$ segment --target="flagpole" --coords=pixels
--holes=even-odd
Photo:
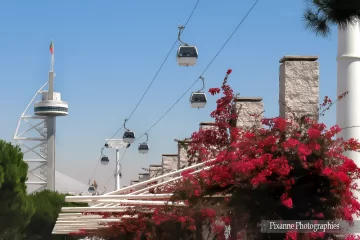
[[[54,72],[54,52],[53,39],[51,43],[52,43],[51,61],[50,70],[50,72]]]
[[[51,64],[49,73],[48,86],[48,100],[53,100],[53,92],[54,86],[53,82],[54,76],[54,46],[53,41],[52,39],[50,47],[51,59]]]
[[[54,116],[48,115],[46,120],[47,132],[47,165],[48,169],[47,180],[47,188],[52,191],[55,191],[55,155],[56,157],[55,148],[56,123],[56,117]],[[55,102],[54,99],[54,53],[53,49],[54,51],[53,41],[51,41],[50,49],[51,57],[51,64],[48,79],[48,87],[47,100],[50,102]]]

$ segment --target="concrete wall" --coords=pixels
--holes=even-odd
[[[279,75],[279,99],[280,117],[293,117],[293,113],[298,117],[305,115],[309,115],[318,118],[319,96],[319,64],[317,61],[318,57],[314,56],[285,56],[280,60]]]

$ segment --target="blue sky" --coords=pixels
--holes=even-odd
[[[3,24],[0,30],[0,77],[2,85],[0,89],[0,138],[11,141],[20,115],[37,90],[46,82],[49,68],[49,44],[52,37],[55,43],[56,73],[55,90],[62,93],[63,100],[69,102],[69,116],[57,119],[57,170],[84,182],[88,181],[97,163],[105,138],[111,137],[131,112],[147,87],[177,37],[177,26],[185,23],[196,1],[192,0],[174,1],[165,0],[149,1],[110,1],[69,1],[0,1],[0,20]],[[327,39],[321,38],[303,28],[302,11],[305,6],[303,0],[261,0],[205,74],[206,87],[218,87],[228,67],[234,69],[228,83],[243,96],[263,97],[267,116],[276,116],[278,112],[278,61],[285,55],[319,55],[320,69],[321,99],[325,95],[335,98],[336,92],[336,31]],[[254,2],[251,0],[229,0],[223,1],[201,0],[183,35],[184,40],[199,47],[199,60],[195,67],[177,67],[174,50],[143,101],[127,125],[139,135],[146,131],[184,92],[199,76]],[[215,106],[216,97],[209,97],[209,103],[206,108],[200,110],[189,108],[189,92],[149,134],[150,154],[138,155],[135,145],[128,151],[123,161],[123,184],[128,185],[130,179],[136,179],[141,167],[161,162],[161,154],[178,153],[174,139],[188,137],[197,129],[199,122],[211,120],[209,115]],[[114,170],[115,150],[107,150],[111,163],[107,166],[99,166],[94,177],[101,187],[106,183],[107,190],[114,190],[113,180],[108,181]],[[328,124],[335,124],[335,112],[333,108],[323,120]],[[192,90],[201,89],[200,82]]]

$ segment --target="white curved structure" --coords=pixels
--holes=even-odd
[[[43,91],[42,94],[42,100],[34,103],[34,114],[38,116],[64,116],[68,115],[68,103],[61,101],[61,94],[58,92],[53,92],[53,100],[49,100],[48,91]]]
[[[55,189],[55,143],[56,121],[57,116],[68,116],[68,103],[61,101],[61,94],[54,91],[54,85],[53,83],[55,75],[54,70],[54,58],[53,49],[50,49],[51,53],[51,64],[48,81],[39,89],[22,114],[17,126],[14,137],[14,143],[20,145],[24,154],[24,160],[29,165],[27,186],[29,193],[41,190],[45,188],[54,191]],[[26,114],[33,103],[34,105],[33,113]],[[34,103],[36,96],[41,94],[41,100]],[[48,85],[48,91],[43,91],[46,85]]]
[[[350,138],[360,139],[360,21],[358,21],[354,24],[349,26],[345,29],[339,29],[338,36],[338,45],[337,68],[337,95],[339,96],[348,90],[348,95],[337,103],[336,110],[336,123],[344,130],[338,135],[346,140]],[[360,167],[360,153],[356,152],[347,152],[346,155],[351,159]],[[360,199],[359,191],[354,194]],[[354,215],[354,219],[358,219],[360,218]]]

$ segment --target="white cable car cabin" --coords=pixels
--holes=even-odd
[[[204,108],[206,106],[207,100],[206,94],[203,92],[193,92],[191,95],[190,99],[191,107],[194,108]]]
[[[149,145],[146,143],[140,143],[138,147],[139,154],[140,153],[145,154],[149,152]]]
[[[109,158],[106,156],[102,156],[101,159],[101,164],[104,165],[108,165],[109,163]]]
[[[202,81],[203,87],[202,85],[202,89],[198,90],[197,92],[193,92],[190,97],[190,101],[192,109],[193,108],[203,108],[206,106],[207,100],[206,94],[203,92],[202,91],[205,87],[205,78],[202,76],[201,76],[198,78]]]
[[[96,190],[94,186],[92,184],[90,187],[89,185],[88,192],[92,194],[96,192]]]
[[[198,51],[196,47],[197,46],[186,46],[180,45],[182,46],[179,46],[177,54],[177,61],[180,67],[181,66],[194,66],[196,63],[198,56]]]
[[[126,121],[127,123],[128,119],[125,119],[123,127],[124,127],[125,131],[123,135],[123,141],[126,143],[130,143],[130,144],[134,142],[135,140],[135,134],[134,132],[129,130],[126,126]]]
[[[125,131],[123,135],[123,141],[127,143],[131,143],[130,144],[134,142],[135,140],[135,136],[134,132],[130,131]]]
[[[148,142],[148,133],[143,134],[146,136],[146,141],[144,142],[139,144],[138,149],[139,153],[145,154],[149,152],[149,146],[147,142]]]

